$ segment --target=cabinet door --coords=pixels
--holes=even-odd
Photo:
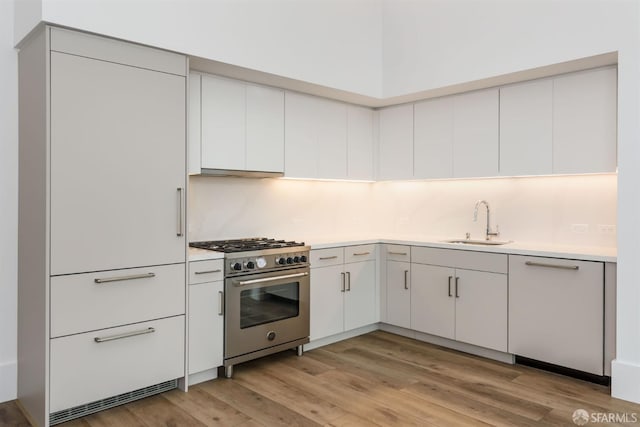
[[[507,275],[467,270],[456,269],[457,285],[456,291],[455,328],[455,339],[464,342],[483,347],[505,352],[507,351],[507,323],[508,319],[507,308]]]
[[[604,321],[603,304],[603,280],[604,268],[602,263],[570,260],[517,256],[509,255],[509,352],[518,355],[603,376],[603,325]]]
[[[415,104],[414,109],[414,177],[419,178],[449,178],[453,176],[453,97],[446,97]]]
[[[344,295],[345,303],[344,307],[345,311],[344,316],[344,329],[349,330],[375,323],[377,298],[375,282],[376,276],[376,260],[371,260],[362,262],[347,264],[345,266],[345,271],[347,275],[347,280],[346,291]]]
[[[347,128],[348,132],[347,141],[348,147],[347,160],[348,178],[360,180],[374,180],[373,167],[373,138],[374,114],[373,110],[367,108],[352,106],[347,106]]]
[[[499,98],[497,89],[489,89],[461,95],[454,97],[453,146],[453,177],[485,177],[498,175],[499,144],[498,135],[498,113]]]
[[[285,92],[285,174],[287,177],[306,178],[314,178],[318,177],[316,143],[317,137],[315,133],[315,105],[312,97],[290,92]]]
[[[202,99],[201,103],[202,129],[202,135],[201,164],[202,168],[220,169],[243,170],[245,165],[246,115],[246,96],[245,85],[240,82],[203,75],[201,83],[201,89]]]
[[[184,203],[182,191],[185,187],[186,163],[186,81],[185,77],[76,56],[51,52],[51,275],[185,262]]]
[[[411,179],[413,176],[413,104],[409,104],[382,109],[379,113],[379,159],[378,178],[382,180],[405,179]]]
[[[387,323],[406,328],[411,328],[411,264],[407,262],[403,262],[387,261]]]
[[[251,85],[246,85],[246,170],[255,171],[284,172],[284,91],[276,89]]]
[[[412,286],[411,297],[411,328],[415,330],[452,339],[455,339],[455,270],[451,268],[419,264],[411,264],[411,282]]]
[[[612,172],[616,171],[617,107],[617,68],[606,68],[578,73],[556,78],[553,82],[553,172],[559,174],[565,173]]]
[[[310,288],[310,340],[318,339],[339,333],[344,331],[344,297],[343,265],[336,265],[334,266],[317,268],[311,269]]]
[[[345,104],[317,98],[313,100],[316,104],[315,109],[315,129],[317,136],[316,158],[317,162],[318,178],[337,179],[343,179],[347,177],[347,112]]]
[[[222,366],[223,360],[223,335],[224,331],[223,310],[223,281],[216,281],[197,284],[189,286],[189,330],[188,335],[189,359],[189,374],[195,373]]]
[[[552,174],[552,79],[547,79],[509,86],[500,89],[500,175],[507,176]]]
[[[189,99],[188,122],[188,174],[201,174],[201,82],[202,77],[199,73],[189,72]]]

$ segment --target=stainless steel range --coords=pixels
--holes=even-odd
[[[302,345],[309,342],[309,300],[310,290],[309,247],[302,243],[262,238],[233,240],[192,242],[191,247],[225,252],[225,312],[224,363],[226,378],[232,378],[234,365],[246,361],[284,350],[296,348],[298,355],[302,355]]]

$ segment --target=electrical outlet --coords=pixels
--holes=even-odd
[[[601,234],[615,234],[616,230],[616,226],[614,225],[600,224],[598,226],[598,232]]]
[[[571,224],[571,230],[573,233],[580,234],[588,233],[589,229],[589,225],[587,224]]]

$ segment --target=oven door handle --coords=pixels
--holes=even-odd
[[[244,281],[240,281],[234,284],[235,287],[238,287],[248,285],[268,282],[300,277],[308,276],[309,275],[308,271],[303,273],[298,273],[286,275],[264,278],[249,280]]]

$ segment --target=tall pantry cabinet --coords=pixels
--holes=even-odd
[[[69,419],[77,411],[93,411],[107,407],[116,395],[120,401],[139,395],[175,386],[175,380],[184,377],[185,285],[186,82],[187,60],[185,56],[90,35],[46,26],[25,42],[19,53],[20,130],[18,376],[18,400],[35,425],[45,426]]]

